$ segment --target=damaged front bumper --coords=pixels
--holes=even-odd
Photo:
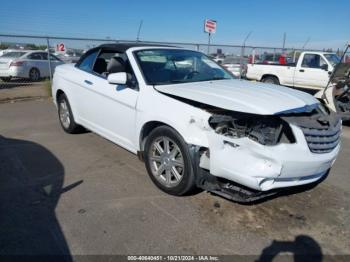
[[[273,189],[304,185],[320,180],[332,166],[337,156],[340,149],[340,143],[331,152],[320,154],[312,153],[309,148],[303,132],[299,127],[291,125],[292,130],[296,138],[297,143],[289,144],[281,144],[273,146],[265,146],[257,143],[245,137],[236,139],[220,135],[214,132],[208,132],[209,148],[209,152],[204,153],[200,156],[199,167],[209,171],[211,175],[229,180],[254,190],[263,191],[268,191]]]

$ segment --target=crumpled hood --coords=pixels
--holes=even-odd
[[[211,81],[155,86],[155,89],[163,93],[173,95],[179,97],[188,99],[224,109],[235,111],[257,114],[268,115],[284,113],[301,112],[309,111],[318,104],[318,100],[309,94],[286,87],[269,84],[251,82],[243,80],[219,80],[215,81]]]

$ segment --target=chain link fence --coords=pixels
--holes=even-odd
[[[137,42],[135,41],[107,39],[82,38],[33,36],[27,35],[8,35],[0,34],[0,90],[16,88],[18,87],[45,88],[49,91],[50,84],[50,80],[55,69],[59,65],[66,63],[73,63],[77,62],[81,55],[89,49],[105,43],[114,43]],[[301,51],[296,49],[288,48],[247,46],[216,44],[191,43],[173,42],[168,42],[144,41],[141,43],[152,44],[157,44],[181,47],[202,52],[211,56],[217,63],[221,64],[238,77],[244,77],[248,63],[280,64],[296,62]],[[344,62],[350,63],[350,53],[344,56]],[[342,52],[339,52],[338,56],[342,56]],[[323,50],[312,50],[315,51],[325,51]]]

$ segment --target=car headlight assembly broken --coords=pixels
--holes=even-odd
[[[214,114],[209,120],[209,125],[214,129],[216,133],[232,138],[240,138],[247,137],[252,140],[263,145],[270,146],[276,145],[280,143],[295,143],[295,138],[289,124],[279,117],[277,116],[270,116],[241,113],[235,113],[233,114]]]

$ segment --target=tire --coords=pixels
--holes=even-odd
[[[263,78],[262,81],[262,82],[270,84],[274,84],[278,85],[280,84],[278,78],[273,76],[267,76]]]
[[[9,82],[11,79],[11,77],[1,77],[0,79],[4,82]]]
[[[144,157],[146,168],[151,179],[156,186],[163,191],[169,194],[179,196],[187,194],[195,187],[195,178],[190,155],[187,145],[181,136],[173,129],[167,126],[160,126],[153,130],[148,137],[145,144]],[[163,153],[160,153],[160,148],[163,149]],[[167,143],[169,146],[165,147]],[[167,147],[170,150],[166,150]]]
[[[66,133],[73,134],[79,133],[82,131],[82,127],[75,122],[71,109],[69,102],[65,94],[61,94],[58,98],[57,100],[58,110],[58,115],[60,123],[63,129]]]
[[[36,68],[31,68],[29,72],[29,77],[30,81],[35,82],[35,81],[39,81],[40,79],[40,71]]]

